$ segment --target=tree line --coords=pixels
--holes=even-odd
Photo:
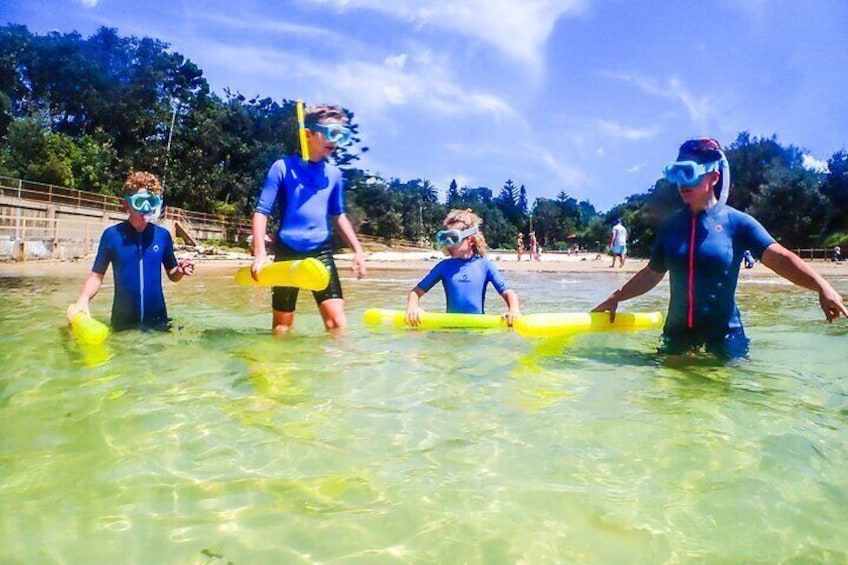
[[[171,51],[166,43],[151,38],[121,37],[115,29],[103,27],[87,39],[76,33],[33,34],[23,25],[0,26],[0,175],[118,196],[122,181],[129,170],[150,170],[162,179],[169,204],[187,209],[247,219],[271,161],[299,149],[293,100],[254,96],[226,90],[220,95],[212,92],[200,68],[184,55]],[[554,198],[535,197],[531,205],[526,187],[509,179],[495,192],[488,187],[459,187],[454,180],[441,200],[438,189],[428,179],[384,179],[355,166],[367,148],[361,144],[354,112],[346,108],[354,135],[352,145],[338,149],[332,158],[345,174],[350,217],[360,232],[385,239],[430,240],[450,208],[471,208],[483,219],[487,239],[491,247],[514,248],[517,234],[533,231],[546,249],[600,249],[608,242],[610,226],[620,217],[631,232],[630,251],[638,255],[647,255],[656,229],[670,212],[682,205],[675,187],[661,179],[602,214],[588,201],[578,201],[562,191]],[[787,247],[831,246],[848,242],[848,154],[844,148],[829,157],[827,171],[806,168],[801,148],[779,143],[776,137],[755,137],[744,131],[726,148],[733,186],[728,203],[755,216]]]

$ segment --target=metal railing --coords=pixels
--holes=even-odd
[[[0,176],[0,196],[35,202],[99,210],[110,212],[124,212],[123,199],[117,196],[89,192],[53,185]],[[250,232],[250,220],[187,210],[175,207],[166,207],[163,219],[180,222],[185,229],[223,234],[221,239],[232,238],[236,240],[244,239]]]

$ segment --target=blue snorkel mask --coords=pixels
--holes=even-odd
[[[467,238],[480,232],[477,226],[473,226],[464,230],[451,229],[441,230],[436,233],[435,238],[435,245],[440,249],[458,244]]]
[[[723,204],[727,202],[730,186],[730,177],[729,164],[723,152],[717,151],[722,157],[718,160],[706,163],[702,163],[692,160],[679,160],[668,165],[664,169],[663,174],[665,179],[672,184],[677,184],[681,190],[690,189],[698,184],[705,174],[712,172],[720,172],[722,180],[721,190],[718,201]]]
[[[158,194],[140,193],[142,192],[125,197],[125,200],[132,210],[142,215],[147,222],[152,222],[158,219],[161,213],[163,200]]]
[[[321,124],[314,122],[307,122],[305,125],[306,129],[319,133],[328,141],[340,147],[348,145],[352,140],[352,134],[350,130],[346,125],[338,123],[331,123]]]

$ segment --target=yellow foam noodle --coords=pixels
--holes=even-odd
[[[620,331],[638,331],[661,327],[663,321],[663,315],[659,312],[636,313],[620,312],[616,314],[615,323],[610,324],[608,312],[592,312],[590,313],[543,313],[522,315],[515,320],[513,327],[517,333],[525,337],[548,337],[587,332]]]
[[[306,134],[304,108],[304,104],[302,100],[298,99],[296,102],[296,114],[298,125],[299,138],[302,158],[305,162],[309,160],[309,151],[308,142]]]
[[[236,272],[235,281],[239,284],[245,286],[254,286],[271,287],[275,286],[300,288],[307,290],[318,291],[326,289],[330,281],[330,273],[326,266],[318,259],[310,257],[305,259],[273,262],[263,267],[258,274],[258,281],[251,277],[250,267],[241,268]]]
[[[421,323],[414,328],[423,330],[446,329],[486,329],[507,328],[506,324],[500,315],[474,314],[438,313],[424,312],[421,316]],[[398,328],[413,328],[406,323],[406,312],[400,310],[378,309],[367,309],[363,318],[365,324],[369,326],[386,326]]]
[[[107,338],[110,332],[109,327],[83,312],[79,311],[73,316],[71,322],[71,331],[75,338],[80,344],[89,345],[99,345]],[[74,306],[72,305],[68,307],[68,312]]]

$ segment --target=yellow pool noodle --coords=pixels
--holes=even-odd
[[[611,325],[608,312],[592,312],[590,313],[543,313],[522,315],[515,320],[513,327],[516,332],[525,337],[548,337],[587,332],[616,331],[638,331],[661,327],[663,323],[663,315],[659,312],[636,313],[622,312],[617,313],[615,323]]]
[[[241,268],[236,272],[235,281],[239,284],[245,286],[254,286],[271,287],[275,286],[300,288],[307,290],[318,291],[326,289],[330,281],[330,273],[326,266],[320,260],[310,257],[302,260],[281,261],[268,264],[258,272],[258,282],[252,278],[250,267]]]
[[[99,345],[107,338],[110,332],[108,326],[81,311],[73,315],[71,322],[71,329],[72,333],[79,343],[87,345]],[[74,306],[72,305],[68,307],[68,312]]]
[[[421,316],[421,323],[417,326],[408,326],[406,322],[406,311],[382,309],[368,309],[364,314],[364,324],[371,326],[377,326],[384,325],[397,328],[415,328],[424,330],[437,329],[482,329],[507,328],[506,324],[500,315],[473,314],[439,313],[424,312]]]

